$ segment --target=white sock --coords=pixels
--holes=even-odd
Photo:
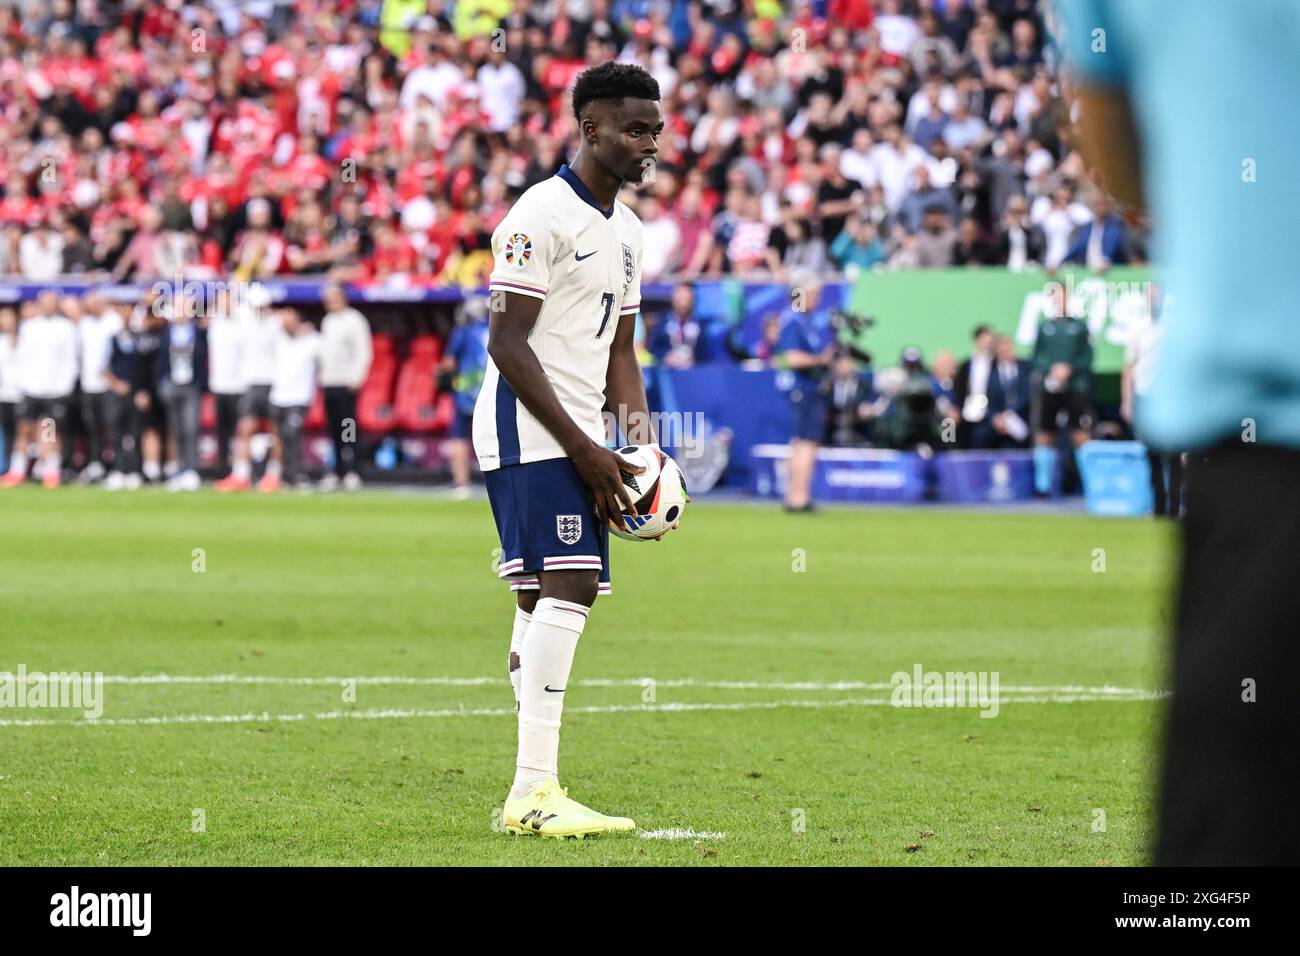
[[[522,672],[521,667],[514,666],[513,658],[521,653],[524,637],[533,616],[520,608],[516,608],[510,647],[511,658],[508,659],[509,675],[515,697],[517,712],[519,707]]]
[[[249,461],[245,459],[241,460],[238,459],[233,462],[232,471],[232,476],[238,478],[247,480],[251,474],[251,466]]]
[[[27,469],[28,461],[27,456],[24,451],[14,450],[11,457],[10,472],[16,474],[25,474]]]
[[[512,799],[522,797],[541,780],[557,775],[559,736],[564,694],[579,638],[585,625],[588,608],[582,605],[551,598],[544,598],[538,601],[523,639],[521,651],[521,681],[518,726],[518,749],[516,777],[511,792]]]
[[[44,457],[44,462],[46,473],[53,474],[59,474],[61,470],[61,455],[57,452],[50,452]]]
[[[145,478],[151,481],[156,481],[160,477],[161,471],[159,464],[156,462],[144,462],[143,467],[143,473]]]
[[[265,475],[269,477],[275,477],[277,478],[281,476],[281,462],[276,460],[270,460],[266,466]]]

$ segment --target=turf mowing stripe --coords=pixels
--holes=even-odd
[[[53,720],[41,718],[0,720],[0,727],[15,726],[141,726],[187,724],[217,724],[285,722],[300,722],[310,720],[432,718],[486,716],[518,716],[513,708],[462,708],[456,709],[428,710],[387,709],[360,711],[329,711],[312,714],[287,714],[253,713],[218,715],[190,714],[71,720]],[[797,700],[736,703],[713,702],[591,706],[566,708],[566,714],[597,714],[757,710],[787,708],[815,709],[857,706],[894,706],[890,698],[862,698],[831,701]],[[1149,692],[1147,697],[1118,697],[1103,695],[1072,694],[1000,698],[997,704],[1018,703],[1064,703],[1108,701],[1114,702],[1164,699],[1168,695],[1162,692]],[[899,710],[921,710],[951,708],[979,709],[974,705],[949,699],[943,704],[916,708],[895,706]]]

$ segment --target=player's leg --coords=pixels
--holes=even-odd
[[[522,580],[511,585],[516,597],[516,609],[508,657],[508,670],[516,705],[516,713],[519,708],[520,682],[521,678],[521,653],[525,634],[540,596],[540,582],[535,578]]]
[[[577,646],[597,590],[597,571],[565,570],[539,573],[540,592],[522,640],[520,653],[519,744],[512,798],[522,797],[535,785],[558,772],[559,731],[564,695]]]
[[[43,415],[37,423],[37,434],[40,460],[43,466],[42,483],[47,488],[58,487],[61,482],[63,432],[67,424],[66,409],[66,399],[57,398],[43,404]]]
[[[260,491],[269,493],[277,491],[281,485],[283,446],[283,434],[280,422],[282,410],[269,405],[264,409],[268,420],[270,441],[268,448],[265,471],[257,486]]]
[[[1033,464],[1035,492],[1042,497],[1051,493],[1057,465],[1058,422],[1057,417],[1061,407],[1060,394],[1042,390],[1039,394],[1038,405],[1040,412],[1037,432],[1034,437],[1034,445],[1032,459]]]
[[[1300,452],[1244,443],[1222,446],[1205,458],[1192,458],[1188,464],[1187,512],[1183,524],[1184,541],[1174,640],[1172,696],[1168,717],[1155,865],[1261,866],[1294,864],[1300,847],[1300,765],[1288,757],[1300,735],[1300,705],[1291,683],[1300,666],[1300,645],[1293,636],[1300,613],[1300,566],[1295,559],[1295,543],[1300,534],[1300,512],[1292,505],[1300,476]]]

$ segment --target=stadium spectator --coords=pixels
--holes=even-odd
[[[326,473],[321,482],[321,490],[333,490],[341,484],[347,491],[361,488],[357,452],[360,436],[357,420],[357,396],[369,373],[373,355],[370,325],[360,312],[349,306],[342,287],[332,284],[325,288],[322,298],[325,309],[320,332],[320,379],[330,437],[334,447],[334,471]]]
[[[989,417],[990,400],[989,395],[990,378],[994,361],[993,355],[995,334],[987,324],[980,324],[973,330],[971,355],[958,367],[954,387],[954,402],[959,412],[959,424],[956,439],[962,448],[989,448],[993,439]]]
[[[131,395],[136,414],[131,420],[141,458],[141,472],[145,481],[156,484],[163,479],[163,457],[172,437],[167,433],[165,408],[158,394],[156,368],[166,326],[164,303],[160,290],[151,289],[135,307],[129,323],[136,332],[133,342],[135,361],[132,368]]]
[[[1011,272],[1020,272],[1032,264],[1042,264],[1046,248],[1046,239],[1041,229],[1030,222],[1027,202],[1023,196],[1016,195],[1008,198],[997,240],[992,253],[993,263],[1007,266]]]
[[[7,467],[17,446],[18,406],[23,398],[19,383],[20,373],[17,349],[18,315],[14,308],[0,308],[0,459]]]
[[[1127,233],[1123,220],[1112,212],[1110,199],[1101,189],[1094,191],[1089,205],[1092,218],[1075,233],[1065,257],[1065,262],[1082,263],[1092,272],[1103,273],[1112,265],[1123,265],[1128,263]]]
[[[60,275],[63,265],[64,238],[44,218],[32,225],[30,230],[21,236],[18,245],[18,260],[21,273],[24,278],[36,282],[50,282]]]
[[[855,272],[873,268],[886,260],[885,249],[879,240],[877,226],[864,215],[849,217],[845,227],[831,244],[829,251],[830,257],[836,267],[852,277]]]
[[[23,399],[17,413],[18,419],[27,424],[27,433],[38,446],[38,460],[42,484],[49,489],[61,485],[61,452],[78,375],[76,328],[73,321],[59,311],[57,294],[48,290],[40,293],[28,318],[20,324],[16,343],[19,384]],[[25,482],[28,463],[21,439],[15,445],[9,472],[0,480],[0,484],[11,486]]]
[[[829,383],[829,431],[828,444],[841,447],[866,444],[875,416],[870,370],[861,368],[855,359],[847,353],[841,353],[833,361]]]
[[[247,326],[242,335],[240,352],[241,372],[239,376],[245,389],[238,406],[239,421],[236,430],[230,475],[214,484],[214,489],[220,492],[248,491],[252,486],[252,440],[261,425],[274,417],[269,395],[276,375],[276,349],[283,332],[283,323],[274,311],[263,307],[262,302],[250,302],[250,315],[245,319]],[[268,460],[265,476],[274,472],[274,486],[279,487],[280,462]]]
[[[1125,357],[1121,375],[1121,418],[1132,427],[1137,420],[1139,406],[1144,402],[1153,382],[1164,331],[1161,313],[1163,302],[1159,290],[1152,285],[1150,299],[1152,306],[1150,317],[1131,336],[1125,350]],[[1183,472],[1182,455],[1148,448],[1155,515],[1177,517],[1181,514]]]
[[[923,268],[946,267],[954,265],[954,256],[958,240],[958,233],[952,226],[947,213],[942,207],[936,206],[927,209],[924,216],[923,228],[915,238],[917,265]]]
[[[1080,319],[1070,315],[1066,287],[1055,282],[1051,289],[1050,313],[1039,327],[1031,360],[1039,383],[1037,399],[1040,410],[1034,454],[1035,488],[1039,495],[1049,495],[1053,485],[1060,433],[1068,428],[1072,445],[1076,449],[1089,439],[1094,419],[1091,397],[1093,351],[1087,325]]]
[[[958,266],[977,267],[994,264],[997,253],[992,244],[984,239],[978,222],[973,217],[965,217],[960,221],[957,232],[957,240],[952,253],[952,264]]]
[[[478,297],[467,298],[459,311],[457,324],[448,340],[440,370],[439,391],[453,393],[454,414],[450,437],[446,445],[450,459],[455,497],[463,499],[470,497],[471,444],[473,411],[481,387],[487,364],[488,314],[485,300]]]
[[[695,315],[695,292],[689,284],[679,284],[673,290],[670,309],[661,313],[644,312],[642,317],[646,327],[645,336],[645,346],[652,364],[659,364],[676,369],[691,368],[697,361],[699,353],[706,344],[702,336],[702,328]]]
[[[155,354],[153,371],[158,399],[164,411],[169,435],[176,445],[178,469],[167,481],[168,490],[193,491],[200,487],[198,441],[201,398],[208,386],[208,355],[206,330],[197,324],[183,305],[173,308],[168,322],[160,331],[160,342]]]
[[[268,396],[275,428],[275,440],[271,449],[267,470],[258,485],[259,492],[268,493],[279,490],[282,480],[295,488],[300,488],[305,479],[301,472],[301,445],[304,422],[314,398],[320,371],[320,336],[311,323],[303,319],[296,309],[288,308],[277,311],[276,317],[281,324],[282,333],[276,343],[274,379]]]
[[[1009,335],[997,335],[994,347],[996,362],[988,387],[989,417],[994,434],[993,448],[1022,448],[1028,445],[1030,433],[1030,414],[1032,371],[1031,363],[1017,356],[1015,344]]]
[[[645,198],[639,211],[644,229],[644,247],[642,265],[642,281],[648,283],[660,280],[678,271],[683,253],[681,231],[676,220],[666,212],[660,199],[651,194]]]
[[[213,397],[216,425],[217,467],[223,477],[230,473],[232,445],[239,419],[239,403],[246,389],[244,350],[249,347],[249,339],[252,328],[251,309],[238,294],[238,289],[226,285],[217,290],[207,317],[208,387]]]
[[[82,430],[85,440],[85,466],[80,477],[83,482],[97,482],[107,475],[107,453],[111,448],[111,395],[105,374],[109,360],[112,340],[123,327],[123,316],[98,293],[87,294],[79,306],[74,296],[65,297],[64,312],[70,316],[78,314],[76,321],[80,359],[80,411]]]

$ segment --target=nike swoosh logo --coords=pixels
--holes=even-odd
[[[563,693],[565,689],[554,689],[547,685],[543,688],[546,692],[559,693]]]
[[[593,251],[585,255],[580,255],[575,252],[575,259],[580,262],[590,257],[596,253],[596,251]]]

